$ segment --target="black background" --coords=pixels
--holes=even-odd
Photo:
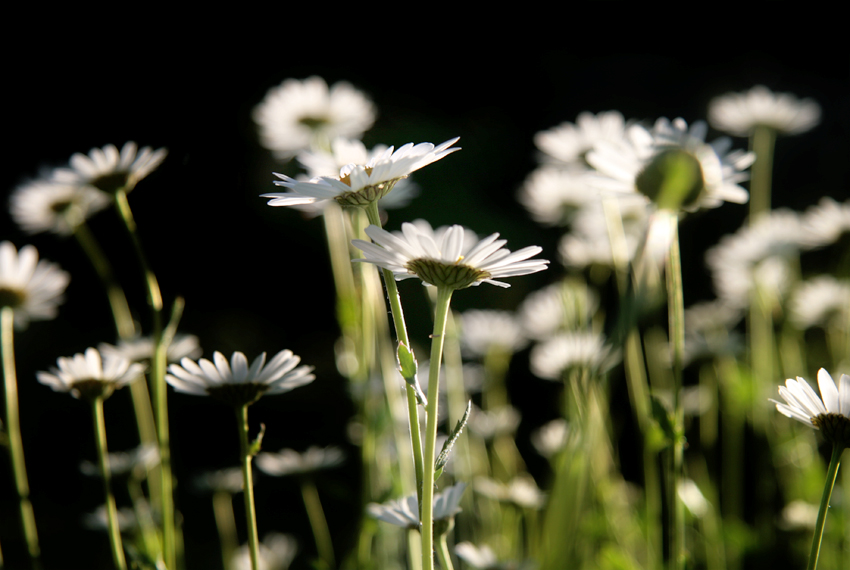
[[[181,330],[199,335],[205,356],[241,350],[249,356],[288,348],[316,367],[317,381],[288,395],[264,398],[250,409],[252,430],[267,424],[266,449],[338,444],[352,452],[348,467],[322,475],[319,485],[339,554],[351,546],[357,511],[356,449],[347,445],[344,431],[353,408],[334,365],[333,291],[320,220],[304,220],[297,211],[266,206],[259,194],[273,190],[271,172],[285,168],[260,146],[249,113],[269,89],[285,79],[321,75],[330,83],[346,79],[373,98],[379,113],[375,127],[365,134],[366,145],[430,141],[437,143],[458,135],[463,149],[414,175],[423,192],[406,210],[390,212],[389,229],[421,216],[437,226],[459,222],[484,235],[498,230],[513,250],[533,243],[545,247],[543,256],[555,261],[558,230],[537,228],[514,196],[523,179],[536,165],[532,135],[588,111],[620,110],[627,118],[653,120],[660,116],[704,119],[710,98],[758,84],[816,99],[824,111],[821,125],[809,133],[777,142],[773,205],[804,209],[825,195],[848,199],[848,65],[846,53],[828,54],[816,47],[752,41],[770,48],[601,50],[586,43],[553,48],[531,43],[519,48],[512,41],[421,46],[399,41],[403,48],[324,52],[312,42],[294,42],[283,30],[270,48],[197,46],[179,50],[144,43],[131,49],[58,49],[47,58],[7,59],[6,148],[0,182],[0,198],[46,167],[63,166],[72,153],[129,140],[170,150],[165,163],[129,195],[144,244],[168,304],[178,294],[187,300]],[[55,359],[113,339],[108,307],[93,273],[74,243],[51,235],[26,236],[15,227],[4,208],[0,210],[0,239],[37,245],[41,256],[58,263],[73,275],[59,318],[19,332],[16,338],[23,434],[35,510],[47,569],[110,567],[105,536],[82,528],[77,519],[101,503],[99,483],[78,473],[79,461],[95,458],[91,422],[85,405],[36,383],[34,372],[55,365]],[[238,443],[232,411],[206,398],[175,395],[170,398],[174,465],[179,483],[178,504],[183,513],[189,568],[216,568],[218,552],[208,497],[193,493],[188,482],[200,471],[237,464]],[[746,206],[729,204],[695,216],[682,226],[687,303],[713,295],[702,252],[722,235],[735,230],[745,218]],[[276,485],[258,485],[259,533],[276,530],[297,534],[304,552],[314,550],[294,481],[282,480]],[[108,252],[145,329],[149,330],[141,280],[126,239],[111,212],[99,213],[90,224]],[[548,272],[515,280],[508,291],[485,286],[455,295],[454,308],[515,307],[529,291],[556,279],[564,271],[554,262]],[[0,474],[0,540],[9,568],[19,567],[21,548],[11,481],[5,459]],[[128,394],[119,392],[105,403],[110,449],[119,450],[135,446]],[[430,326],[417,282],[402,283],[402,294],[414,299],[408,317],[412,333],[424,342]],[[539,424],[532,387],[514,385],[516,398],[530,426]],[[521,377],[536,389],[546,387],[525,372]],[[295,567],[308,567],[302,555]]]

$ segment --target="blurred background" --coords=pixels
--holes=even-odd
[[[379,111],[375,126],[363,136],[366,146],[443,141],[459,135],[462,150],[412,176],[423,191],[406,209],[390,211],[386,227],[397,230],[402,222],[424,217],[435,227],[458,222],[482,234],[500,232],[512,250],[536,243],[553,263],[547,272],[512,280],[508,290],[485,286],[455,294],[453,308],[515,308],[525,295],[563,274],[555,253],[559,231],[538,227],[516,199],[518,187],[537,164],[533,134],[574,119],[582,111],[620,110],[626,118],[652,121],[661,116],[703,120],[711,97],[760,85],[816,100],[822,106],[822,123],[809,133],[777,142],[773,206],[802,210],[826,196],[847,200],[850,115],[847,54],[782,45],[767,50],[630,52],[459,44],[429,52],[415,48],[346,59],[296,50],[282,39],[278,54],[201,45],[193,52],[148,51],[133,61],[128,53],[99,53],[91,64],[59,56],[37,66],[23,59],[6,61],[6,148],[0,188],[4,206],[11,190],[48,167],[64,166],[73,153],[133,140],[141,146],[168,147],[167,161],[131,193],[130,201],[149,257],[168,305],[178,294],[187,300],[180,331],[198,335],[205,356],[241,350],[250,358],[288,348],[316,367],[316,382],[285,395],[264,398],[250,409],[251,431],[266,423],[265,449],[335,444],[352,451],[345,432],[353,406],[334,364],[333,344],[337,337],[332,284],[321,222],[290,209],[269,207],[259,194],[274,191],[272,171],[290,172],[293,167],[276,161],[259,143],[250,112],[268,90],[288,78],[322,77],[329,83],[346,80],[371,97]],[[45,234],[27,236],[13,224],[5,207],[0,209],[0,240],[37,246],[40,256],[60,264],[72,277],[58,320],[34,323],[16,336],[23,436],[35,510],[47,569],[110,567],[106,536],[76,523],[101,502],[100,482],[79,472],[80,460],[96,460],[93,433],[87,406],[37,383],[34,372],[54,366],[57,356],[67,356],[115,339],[109,309],[94,272],[74,242]],[[172,447],[190,569],[219,567],[209,496],[194,491],[191,481],[201,472],[238,464],[238,441],[232,412],[213,400],[171,393]],[[713,295],[703,256],[705,249],[742,225],[747,206],[727,205],[690,217],[682,227],[685,305]],[[317,481],[338,550],[350,548],[359,507],[357,470],[352,465],[320,473]],[[274,530],[296,534],[305,550],[314,549],[295,481],[281,479],[278,485],[257,487],[259,534]],[[107,250],[144,330],[149,331],[142,281],[125,235],[109,209],[92,218],[91,227]],[[0,540],[11,569],[20,539],[7,460],[0,459]],[[127,392],[121,390],[105,404],[110,451],[136,446]],[[527,433],[552,411],[522,393],[538,394],[549,385],[525,372],[512,380],[514,403],[525,413],[521,433]],[[401,285],[412,335],[425,345],[430,326],[420,285],[411,279]]]

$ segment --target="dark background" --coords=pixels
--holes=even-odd
[[[770,49],[629,51],[563,47],[464,44],[353,54],[318,55],[281,37],[277,52],[203,46],[183,52],[149,50],[55,54],[48,60],[8,59],[6,147],[0,198],[45,167],[63,166],[73,153],[128,141],[170,149],[166,162],[129,195],[145,246],[168,304],[179,294],[187,299],[181,330],[198,335],[205,354],[243,350],[249,357],[288,348],[316,367],[317,381],[284,396],[264,398],[250,409],[251,427],[267,424],[265,449],[338,444],[352,452],[348,467],[323,474],[318,483],[339,553],[350,546],[357,509],[356,450],[346,443],[345,429],[353,407],[334,365],[333,291],[320,219],[306,220],[295,210],[268,207],[259,194],[274,190],[272,171],[284,169],[259,143],[249,113],[269,89],[285,79],[320,75],[328,81],[347,80],[372,97],[380,115],[364,138],[365,145],[439,142],[460,135],[462,150],[414,175],[423,192],[407,209],[389,213],[388,229],[422,216],[436,226],[459,222],[484,235],[498,230],[513,249],[537,243],[554,262],[559,230],[538,228],[515,199],[517,188],[536,165],[533,135],[587,111],[620,110],[627,119],[685,118],[689,123],[704,118],[711,97],[759,84],[817,100],[822,106],[822,124],[805,135],[778,140],[774,174],[774,205],[804,210],[826,195],[842,200],[848,198],[848,63],[846,53],[830,55],[814,47],[774,43]],[[32,325],[16,337],[23,434],[35,510],[47,569],[110,567],[105,535],[84,529],[76,520],[101,502],[99,483],[78,473],[79,461],[95,459],[91,422],[85,405],[36,383],[34,373],[54,365],[56,359],[114,339],[108,308],[91,268],[72,240],[21,234],[0,208],[0,240],[36,245],[42,257],[57,262],[73,276],[57,320]],[[236,465],[239,445],[231,411],[211,400],[177,394],[170,397],[174,465],[179,483],[178,506],[183,512],[189,568],[216,568],[218,553],[208,497],[192,492],[188,481],[202,470]],[[745,218],[746,206],[729,204],[694,216],[682,227],[686,304],[713,295],[702,253],[722,235],[734,231]],[[296,533],[305,552],[314,550],[295,481],[286,478],[277,485],[257,485],[260,535],[272,530]],[[90,223],[111,258],[144,327],[149,330],[141,281],[124,235],[110,210],[98,214]],[[456,294],[453,308],[514,308],[531,290],[555,280],[564,271],[555,262],[547,272],[515,280],[508,291],[486,286]],[[9,567],[15,569],[21,549],[13,489],[5,458],[0,473],[0,542]],[[136,442],[129,414],[129,394],[119,392],[105,404],[111,450],[130,449]],[[412,334],[425,341],[429,326],[418,284],[410,280],[401,285],[415,307],[407,312]],[[521,386],[514,391],[520,406],[531,407]],[[526,423],[537,425],[534,409],[527,409]],[[528,377],[536,389],[546,383]],[[302,555],[294,567],[307,567]]]

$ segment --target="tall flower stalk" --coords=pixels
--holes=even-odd
[[[127,568],[118,520],[116,504],[111,485],[111,476],[108,461],[108,453],[102,395],[91,399],[91,405],[100,474],[103,482],[107,517],[109,539],[114,564],[116,569],[123,570]]]

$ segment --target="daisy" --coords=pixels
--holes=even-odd
[[[574,215],[570,232],[562,237],[559,243],[558,250],[562,264],[567,267],[583,268],[596,264],[611,267],[615,264],[614,251],[609,230],[609,222],[602,202],[598,200],[587,204]],[[650,218],[651,210],[646,201],[635,196],[624,195],[616,200],[622,229],[624,262],[633,259],[645,238]]]
[[[374,123],[376,112],[374,104],[361,92],[346,82],[337,82],[330,89],[324,79],[314,76],[303,80],[289,79],[269,90],[263,101],[253,109],[253,118],[258,127],[262,145],[273,152],[279,159],[288,159],[302,150],[324,146],[337,137],[360,138]]]
[[[532,433],[531,437],[531,441],[536,450],[543,456],[547,458],[551,458],[562,449],[563,449],[569,434],[569,427],[565,419],[559,418],[545,424]]]
[[[456,137],[436,146],[431,143],[407,144],[396,150],[391,145],[381,153],[371,157],[365,164],[348,164],[341,168],[336,176],[319,176],[306,181],[300,181],[279,173],[273,173],[282,180],[274,181],[274,185],[286,187],[289,191],[282,193],[271,193],[260,195],[272,199],[267,203],[271,206],[287,206],[311,204],[317,201],[334,199],[342,206],[366,206],[386,196],[393,188],[396,183],[410,174],[460,149],[450,146],[460,139]]]
[[[486,441],[490,441],[501,435],[509,435],[513,436],[519,426],[521,419],[519,411],[510,405],[504,406],[495,410],[485,411],[473,405],[472,413],[469,419],[469,427],[470,431],[478,435]]]
[[[821,275],[798,285],[790,300],[789,315],[792,321],[802,329],[818,326],[829,327],[833,322],[839,328],[846,327],[846,323],[850,322],[850,281],[837,279],[830,275]]]
[[[292,449],[284,449],[276,453],[266,452],[260,453],[256,458],[257,466],[263,471],[270,475],[281,476],[306,473],[338,466],[345,460],[345,454],[339,447],[332,447],[321,448],[312,446],[304,452],[300,453]]]
[[[761,84],[744,93],[731,93],[712,99],[709,105],[708,115],[709,121],[713,127],[737,136],[748,136],[759,126],[767,127],[781,134],[800,134],[813,128],[819,123],[821,112],[819,105],[811,99],[799,99],[789,93],[774,93]]]
[[[583,173],[546,167],[536,169],[524,182],[518,194],[518,200],[529,212],[533,220],[545,226],[565,225],[571,221],[577,211],[589,203],[601,199],[595,187],[588,183],[588,177]]]
[[[600,141],[619,141],[624,137],[626,127],[623,115],[617,111],[609,111],[594,115],[588,112],[579,114],[575,123],[565,122],[560,125],[549,130],[537,133],[534,138],[535,145],[545,154],[543,161],[575,169],[587,170],[588,166],[584,156]]]
[[[104,354],[110,353],[122,356],[127,359],[134,362],[142,362],[149,361],[153,358],[154,344],[152,337],[137,337],[135,338],[119,340],[117,345],[101,343],[98,348]],[[166,358],[168,362],[178,362],[184,358],[196,359],[203,353],[197,336],[188,334],[176,334],[167,349]]]
[[[584,282],[579,280],[564,280],[529,294],[519,307],[518,315],[523,329],[528,337],[538,340],[544,340],[560,330],[574,330],[586,327],[591,321],[599,306],[599,295]]]
[[[56,317],[58,305],[64,300],[63,294],[70,280],[69,274],[53,263],[38,259],[38,252],[34,246],[26,245],[18,252],[12,243],[4,241],[0,243],[0,308],[9,307],[13,310],[15,323],[18,328],[25,328],[31,320],[48,320]]]
[[[515,314],[509,311],[491,310],[469,310],[460,315],[460,340],[463,348],[471,355],[478,357],[486,357],[491,350],[505,351],[511,353],[519,351],[527,345],[528,341]]]
[[[73,234],[82,223],[94,214],[110,204],[110,196],[94,187],[57,183],[42,179],[20,186],[12,193],[9,203],[10,213],[15,222],[27,233],[32,234],[49,231],[63,236]]]
[[[372,503],[367,506],[367,513],[374,518],[403,528],[420,529],[418,500],[416,493],[400,499],[381,504]],[[462,482],[454,485],[435,495],[433,517],[435,521],[452,519],[455,515],[461,511],[459,505],[463,492],[468,484]]]
[[[585,332],[564,332],[534,346],[530,354],[530,366],[533,373],[540,378],[550,380],[560,380],[571,370],[589,370],[593,373],[600,373],[604,372],[615,364],[619,357],[617,353],[606,343],[604,337],[600,334]]]
[[[83,353],[78,353],[71,357],[61,357],[57,359],[57,367],[51,368],[50,372],[37,372],[37,380],[58,392],[68,392],[76,398],[83,397],[87,399],[106,399],[116,390],[141,377],[144,372],[144,366],[116,355],[101,355],[97,349],[90,347]]]
[[[840,203],[830,197],[823,197],[816,205],[809,208],[803,213],[801,221],[804,230],[809,236],[808,242],[814,247],[828,246],[838,241],[841,237],[850,233],[850,200]]]
[[[287,570],[295,556],[298,548],[295,538],[287,534],[273,532],[264,536],[259,546],[258,570]],[[249,545],[244,545],[234,553],[229,568],[233,570],[252,570],[250,550]]]
[[[587,154],[587,160],[598,174],[591,180],[601,191],[631,194],[642,194],[661,208],[693,211],[699,208],[715,208],[723,202],[744,203],[748,201],[748,192],[737,184],[749,178],[743,171],[753,163],[756,155],[739,150],[728,152],[731,142],[727,137],[709,144],[704,141],[707,130],[706,124],[700,121],[689,127],[681,117],[671,121],[660,117],[651,130],[637,124],[629,127],[625,138],[618,143],[603,141]],[[670,174],[674,170],[685,180],[672,192],[665,192],[671,179]]]
[[[472,568],[479,570],[495,570],[500,569],[504,566],[499,564],[498,559],[495,553],[490,547],[485,545],[480,548],[469,542],[460,542],[455,547],[455,554],[468,565]]]
[[[136,142],[130,141],[123,146],[120,153],[114,145],[91,149],[88,155],[76,153],[70,158],[70,168],[61,168],[54,171],[52,177],[55,182],[74,185],[88,185],[111,194],[123,189],[128,194],[138,182],[147,176],[161,164],[167,155],[167,150],[163,148],[154,150],[150,147],[138,148]]]
[[[780,413],[821,431],[828,441],[843,448],[850,446],[850,376],[842,373],[837,387],[833,377],[822,367],[818,372],[818,384],[821,394],[820,398],[803,377],[798,376],[796,380],[788,379],[784,387],[779,386],[779,393],[785,402],[780,402],[771,399]]]
[[[265,394],[280,394],[309,383],[316,377],[311,373],[313,366],[298,366],[300,358],[288,350],[282,350],[266,364],[266,352],[254,359],[249,368],[247,357],[241,352],[234,352],[229,363],[223,354],[217,351],[213,354],[213,362],[202,358],[196,363],[190,358],[182,358],[179,365],[171,364],[166,375],[167,382],[179,392],[196,395],[209,395],[236,406],[244,406],[252,403]]]
[[[548,260],[529,259],[543,250],[538,246],[529,246],[513,253],[502,247],[507,241],[497,239],[499,234],[495,233],[479,241],[471,231],[458,225],[434,229],[426,222],[420,221],[416,223],[403,223],[401,233],[391,233],[371,224],[365,231],[378,245],[361,240],[352,240],[352,244],[363,251],[364,258],[355,260],[372,263],[393,272],[396,280],[418,277],[426,284],[453,289],[460,289],[485,282],[502,287],[510,286],[496,279],[533,273],[547,269]]]

